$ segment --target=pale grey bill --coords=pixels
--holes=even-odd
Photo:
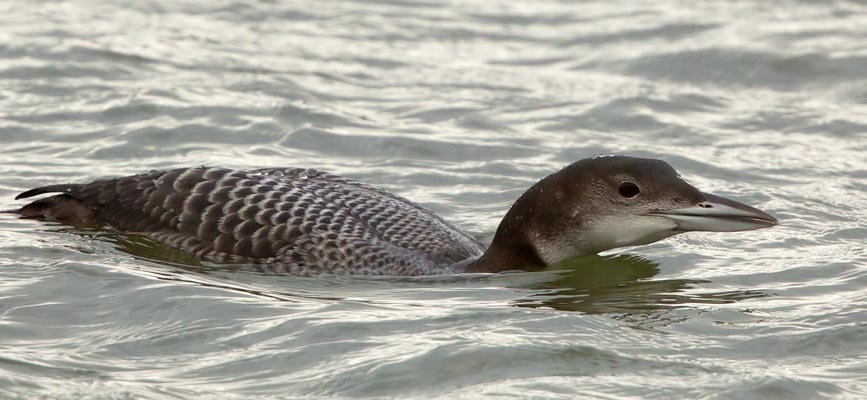
[[[703,193],[706,199],[694,206],[663,211],[657,211],[646,214],[667,218],[677,224],[676,231],[699,231],[730,232],[760,229],[774,226],[779,224],[778,220],[767,213],[745,204],[708,193]]]

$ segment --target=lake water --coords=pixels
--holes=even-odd
[[[82,1],[0,3],[0,210],[18,207],[15,194],[38,185],[87,181],[169,167],[204,165],[244,168],[299,165],[343,174],[387,189],[428,206],[463,229],[488,242],[509,205],[533,182],[577,159],[612,153],[665,159],[696,187],[759,207],[781,219],[779,228],[737,233],[691,233],[650,245],[577,260],[565,269],[535,273],[410,278],[292,277],[187,267],[182,257],[137,238],[0,216],[0,398],[296,398],[603,398],[802,399],[867,398],[867,5],[856,1],[706,2],[435,1],[323,1],[105,2]]]

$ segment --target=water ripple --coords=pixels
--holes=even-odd
[[[286,277],[231,270],[199,262],[140,238],[104,231],[85,231],[0,215],[0,398],[374,397],[461,398],[864,398],[867,394],[864,368],[867,194],[867,102],[865,6],[855,1],[768,3],[713,1],[684,7],[678,1],[626,4],[594,1],[476,2],[375,1],[246,3],[230,2],[65,2],[36,7],[19,1],[0,6],[4,20],[0,49],[0,211],[19,206],[13,195],[36,185],[80,181],[178,166],[215,165],[239,168],[306,166],[351,176],[416,200],[483,240],[490,240],[504,211],[531,183],[578,158],[614,153],[666,159],[693,185],[767,209],[783,222],[778,228],[737,234],[687,234],[647,246],[576,260],[545,272],[430,278]]]

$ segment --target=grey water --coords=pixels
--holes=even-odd
[[[783,221],[777,228],[737,233],[690,233],[642,247],[620,249],[543,272],[420,278],[300,277],[264,275],[205,265],[140,238],[105,230],[85,230],[0,215],[0,398],[511,398],[800,399],[867,398],[867,4],[855,1],[445,1],[99,1],[0,2],[0,209],[17,208],[16,193],[40,185],[85,181],[170,167],[204,165],[246,168],[299,165],[337,173],[380,186],[424,205],[486,242],[510,204],[535,181],[577,159],[612,153],[665,159],[696,187],[759,207]]]

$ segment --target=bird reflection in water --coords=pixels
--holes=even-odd
[[[591,314],[617,314],[624,319],[646,325],[647,319],[668,318],[665,311],[705,304],[725,304],[753,298],[769,296],[761,291],[730,291],[710,293],[689,293],[689,289],[701,284],[711,283],[707,280],[683,279],[652,280],[660,272],[659,264],[636,255],[621,255],[612,256],[591,256],[575,258],[555,266],[554,279],[520,286],[535,291],[531,295],[513,302],[517,307],[548,308],[564,311],[573,311]],[[664,325],[666,321],[655,321]]]

